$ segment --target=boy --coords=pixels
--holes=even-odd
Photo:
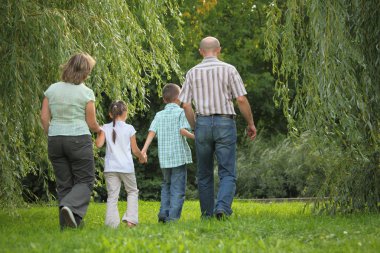
[[[169,83],[163,87],[163,99],[166,104],[165,109],[157,113],[150,126],[149,132],[144,146],[142,150],[142,154],[146,154],[147,150],[153,139],[157,134],[158,144],[158,151],[160,166],[162,170],[163,178],[161,192],[161,204],[158,219],[159,222],[166,222],[178,220],[180,217],[185,197],[186,183],[187,173],[185,164],[192,163],[191,152],[189,147],[186,141],[186,137],[194,139],[194,135],[187,130],[190,126],[185,116],[184,110],[179,106],[180,102],[178,96],[180,92],[180,88],[178,85]]]

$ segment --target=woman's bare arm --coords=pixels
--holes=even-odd
[[[102,130],[101,129],[96,119],[96,111],[94,101],[89,101],[86,106],[86,122],[90,130],[94,132],[98,133]]]
[[[41,114],[41,123],[44,130],[45,134],[48,134],[49,126],[50,126],[51,114],[49,106],[48,98],[46,97],[45,96],[42,103]]]

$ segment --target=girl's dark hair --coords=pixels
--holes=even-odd
[[[127,111],[127,107],[124,101],[119,100],[111,103],[109,110],[113,120],[113,126],[112,139],[115,144],[116,137],[116,133],[114,127],[115,127],[116,117],[120,116],[125,112]]]

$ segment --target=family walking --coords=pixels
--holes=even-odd
[[[164,86],[162,93],[163,100],[166,105],[164,109],[156,114],[150,126],[144,146],[140,151],[136,141],[136,129],[131,125],[126,123],[128,112],[124,101],[114,101],[109,108],[110,123],[100,126],[96,120],[95,99],[94,92],[83,84],[95,65],[95,60],[88,54],[76,54],[62,67],[61,82],[53,84],[45,91],[41,112],[41,121],[45,132],[48,136],[48,155],[54,169],[56,179],[59,208],[59,220],[61,228],[69,227],[76,228],[81,226],[89,204],[95,177],[95,167],[92,140],[90,130],[98,135],[94,144],[99,148],[106,144],[104,171],[108,197],[105,224],[111,227],[116,227],[121,223],[117,203],[122,182],[128,195],[127,199],[128,207],[121,220],[130,227],[138,225],[138,191],[132,155],[136,156],[140,163],[146,163],[148,149],[153,139],[157,136],[159,162],[162,172],[161,203],[157,221],[165,223],[180,219],[185,196],[187,173],[186,165],[193,162],[187,138],[195,139],[195,145],[197,164],[197,181],[199,194],[201,217],[223,219],[232,214],[231,206],[235,194],[236,182],[236,141],[237,137],[235,120],[234,99],[247,124],[247,135],[252,140],[256,137],[256,131],[250,105],[245,95],[247,94],[242,80],[235,67],[218,59],[221,49],[219,42],[215,37],[206,37],[200,43],[199,52],[203,57],[203,61],[189,70],[182,88],[175,84],[168,84]],[[220,183],[216,198],[214,194],[214,158],[216,158]]]

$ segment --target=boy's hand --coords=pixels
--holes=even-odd
[[[145,153],[143,153],[144,161],[144,163],[147,163],[147,154]]]

